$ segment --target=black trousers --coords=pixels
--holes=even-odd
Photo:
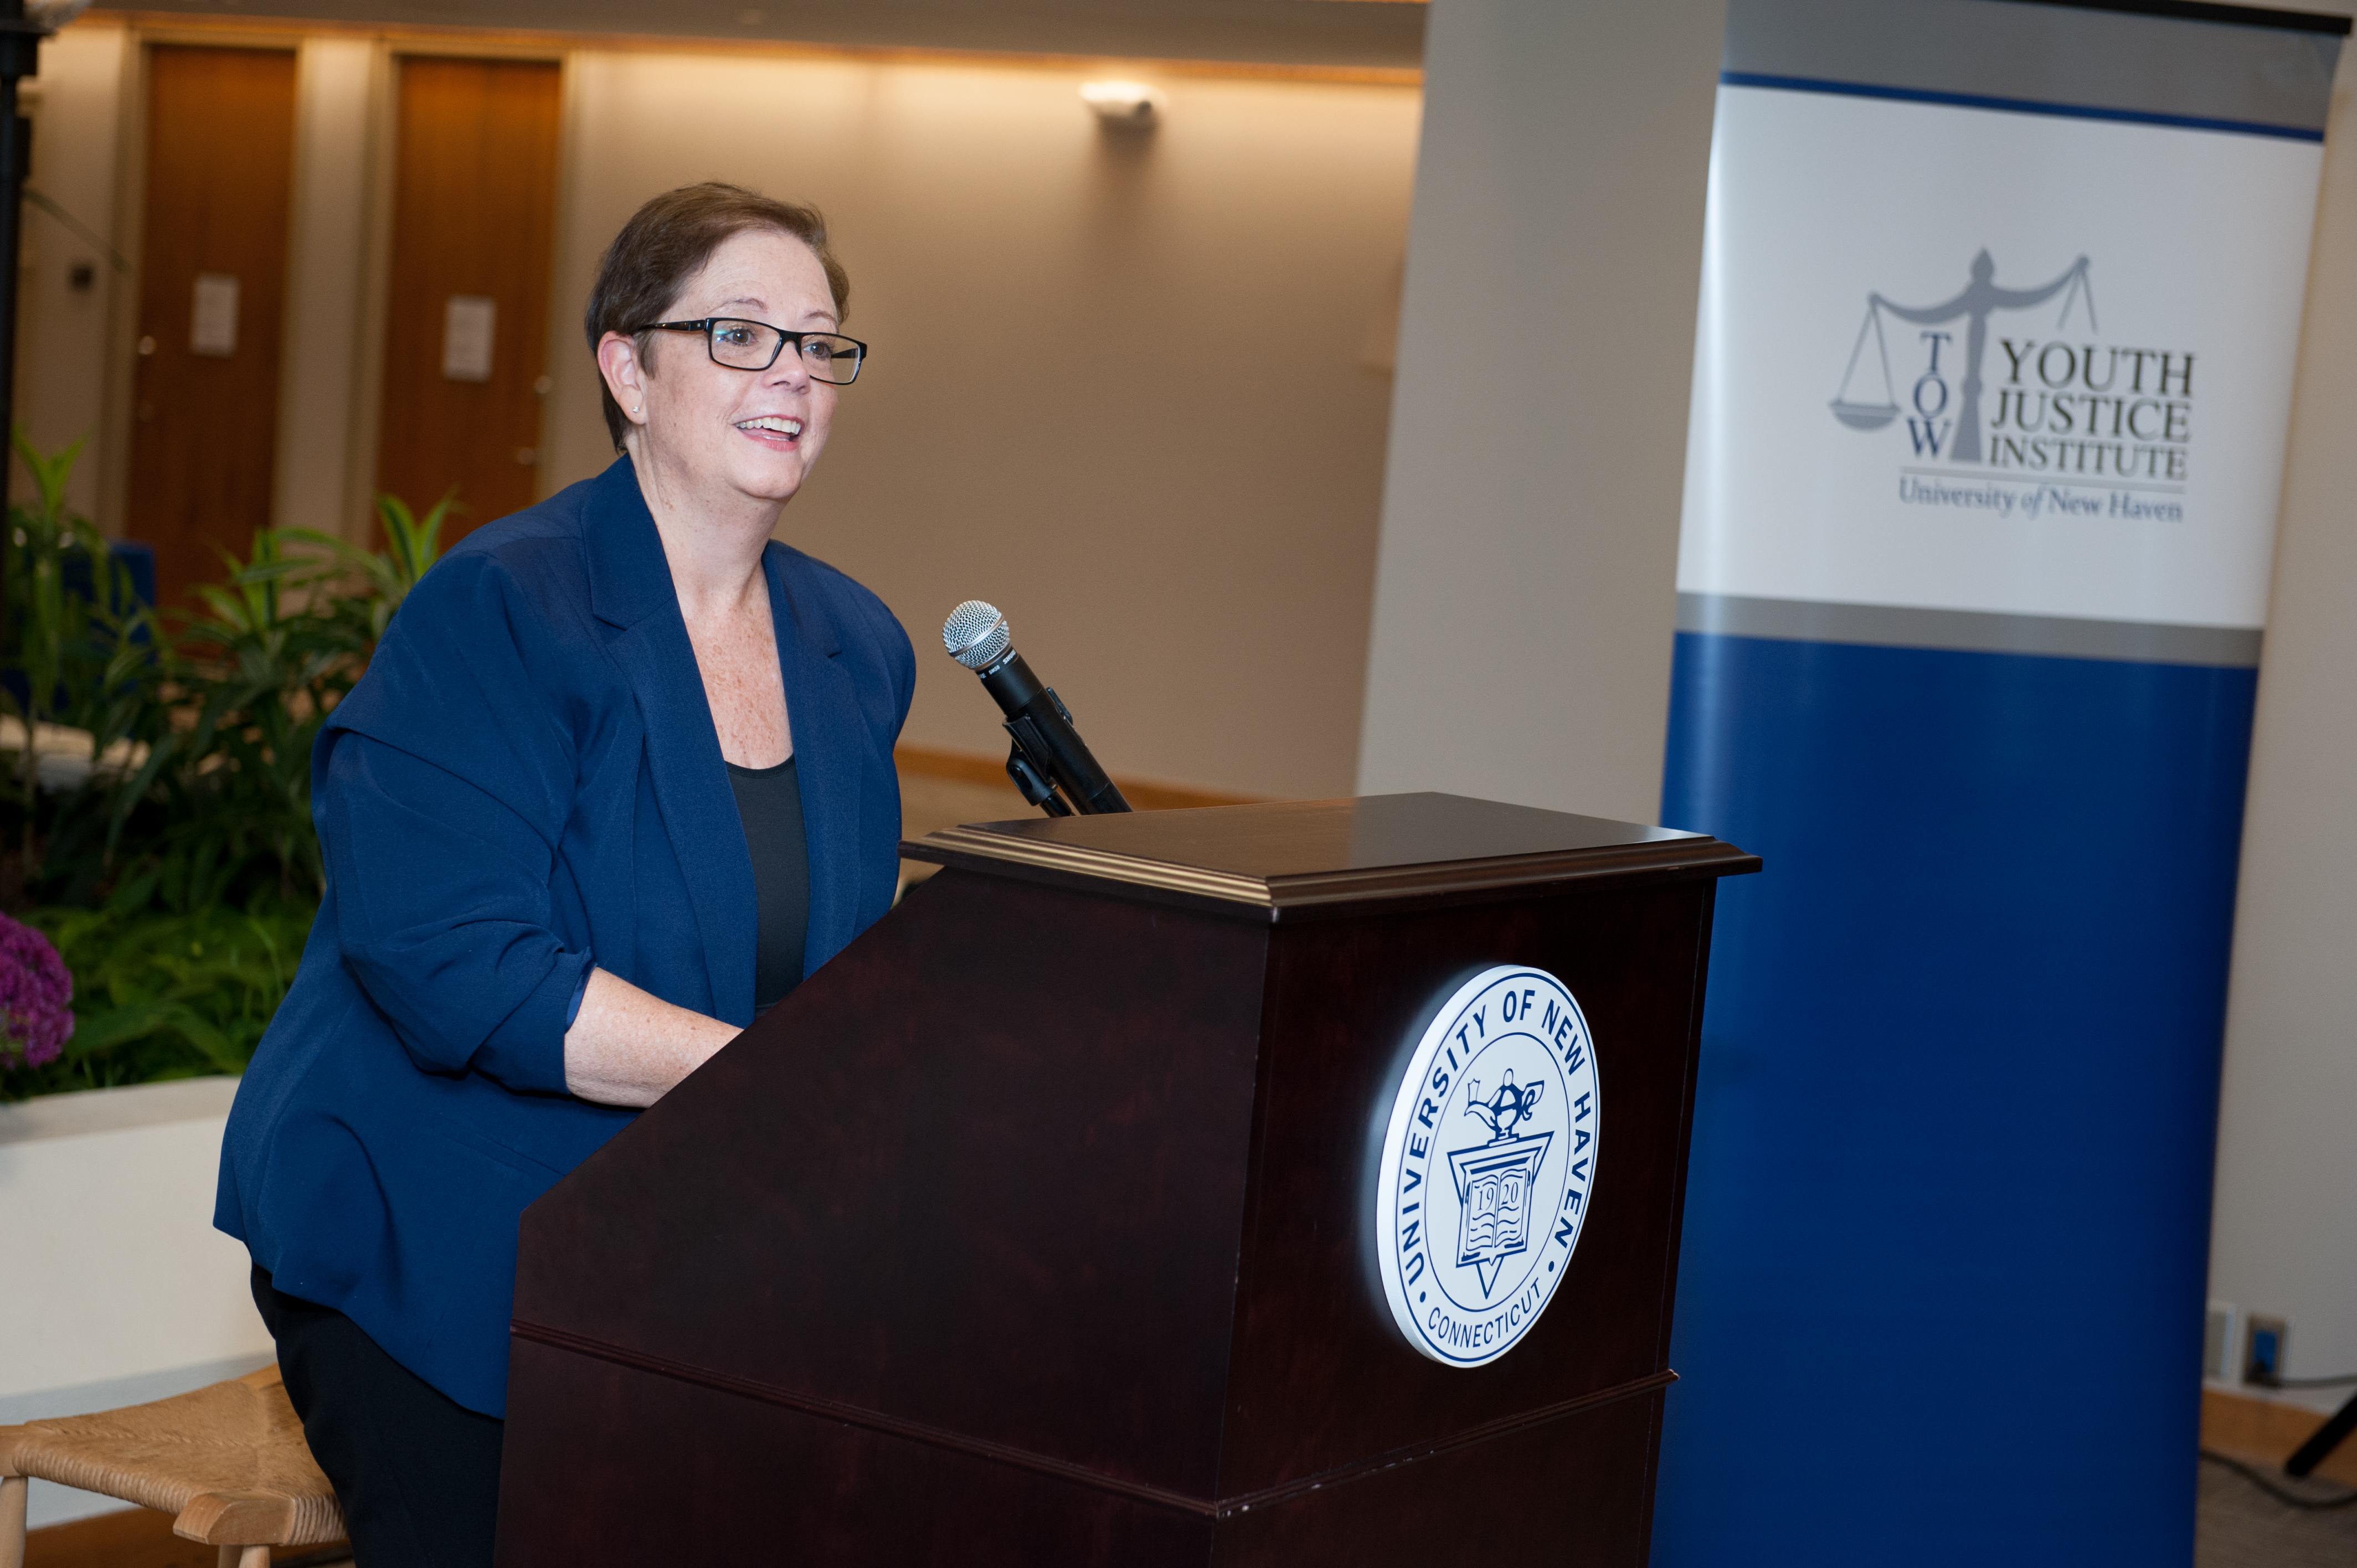
[[[503,1423],[457,1404],[392,1359],[358,1326],[339,1311],[277,1292],[266,1272],[256,1266],[251,1280],[255,1303],[274,1340],[285,1387],[315,1457],[333,1485],[345,1513],[357,1568],[488,1568],[492,1563]]]

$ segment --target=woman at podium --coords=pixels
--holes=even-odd
[[[338,1487],[360,1562],[372,1568],[491,1562],[518,1219],[524,1208],[887,910],[894,894],[899,821],[892,748],[911,699],[915,666],[907,636],[876,595],[770,536],[825,445],[841,391],[856,380],[866,347],[841,333],[848,285],[815,210],[709,183],[657,196],[628,222],[605,255],[586,315],[617,459],[602,475],[469,535],[421,581],[393,622],[367,673],[322,728],[312,769],[328,888],[293,985],[242,1083],[225,1138],[216,1224],[251,1250],[255,1294],[315,1455]]]

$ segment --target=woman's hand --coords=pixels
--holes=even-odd
[[[740,1032],[735,1026],[667,1003],[601,969],[592,972],[578,1014],[564,1038],[564,1063],[567,1090],[583,1100],[640,1108],[652,1104]]]

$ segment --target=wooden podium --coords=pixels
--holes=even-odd
[[[499,1544],[504,1568],[735,1560],[819,1564],[1438,1564],[1488,1560],[1641,1565],[1647,1550],[1715,879],[1760,863],[1714,838],[1435,794],[970,825],[904,846],[945,869],[526,1212],[522,1221]],[[1551,970],[1586,1009],[1611,1132],[1578,1244],[1551,1304],[1521,1344],[1489,1367],[1451,1369],[1415,1352],[1392,1320],[1378,1272],[1372,1180],[1405,1061],[1432,1015],[1457,983],[1496,962]]]

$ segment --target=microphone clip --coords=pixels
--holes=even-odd
[[[1027,750],[1024,738],[1017,730],[1017,724],[1029,727],[1029,720],[1010,721],[1006,726],[1014,739],[1006,768],[1028,804],[1042,809],[1050,817],[1065,817],[1072,814],[1071,808],[1058,792],[1055,785],[1034,762]],[[1035,745],[1039,743],[1035,730],[1033,740]]]

